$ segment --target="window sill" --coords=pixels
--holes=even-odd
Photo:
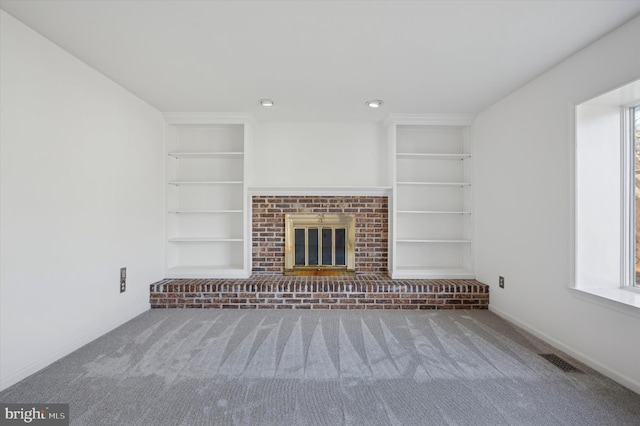
[[[614,309],[635,316],[640,317],[640,291],[634,288],[585,288],[569,287],[571,292],[578,297],[605,307]]]

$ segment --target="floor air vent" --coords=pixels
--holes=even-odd
[[[568,372],[581,372],[581,371],[566,361],[554,354],[538,354],[542,357],[563,371]]]

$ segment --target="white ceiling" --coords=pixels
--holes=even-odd
[[[549,0],[457,1],[315,1],[29,0],[0,0],[1,8],[161,111],[250,112],[263,121],[377,121],[390,113],[476,113],[603,35],[640,13],[640,0],[616,1]],[[386,102],[378,111],[364,107],[365,100],[380,98]],[[258,98],[273,98],[277,105],[269,109],[258,107]]]

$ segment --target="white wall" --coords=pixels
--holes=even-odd
[[[282,187],[381,186],[390,186],[386,134],[380,124],[370,123],[260,123],[254,128],[253,141],[250,151],[251,155],[249,162],[249,186],[271,187],[278,186]]]
[[[476,270],[478,279],[491,285],[491,309],[532,331],[640,393],[640,310],[582,295],[571,287],[573,278],[573,149],[574,105],[638,78],[640,74],[640,17],[637,17],[479,114],[474,127],[475,181]],[[505,289],[497,288],[498,275],[505,276]]]
[[[163,119],[160,113],[0,10],[0,124],[0,385],[3,389],[148,309],[149,284],[163,277]],[[128,287],[126,293],[119,294],[119,267],[128,267]]]

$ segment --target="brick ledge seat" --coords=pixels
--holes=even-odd
[[[476,280],[434,279],[392,280],[384,275],[358,275],[351,277],[276,276],[264,275],[255,275],[248,279],[166,279],[150,285],[150,302],[152,308],[279,309],[487,309],[489,302],[489,286]]]

